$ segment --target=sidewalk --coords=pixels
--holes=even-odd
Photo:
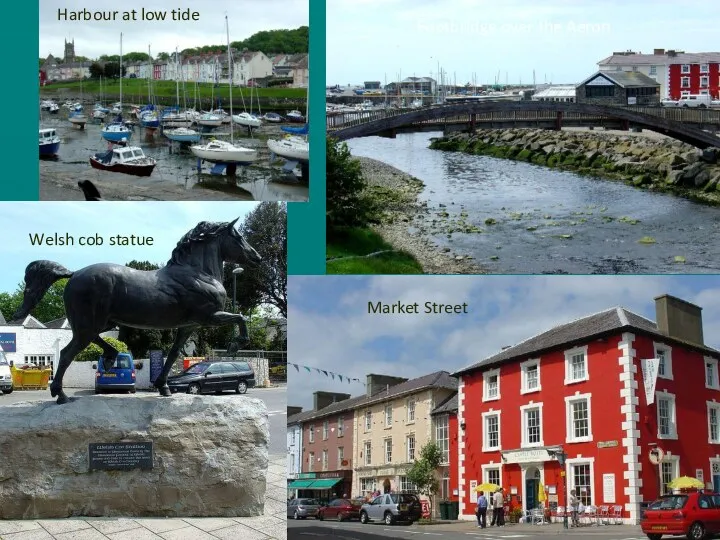
[[[562,522],[539,525],[508,523],[503,527],[487,527],[483,529],[478,529],[476,520],[468,521],[462,520],[458,521],[442,521],[437,525],[422,525],[414,524],[411,528],[425,532],[475,532],[479,531],[492,532],[503,531],[503,534],[517,534],[550,535],[557,535],[567,533],[577,534],[581,532],[584,536],[605,535],[609,533],[628,536],[644,536],[639,525],[583,525],[577,528],[564,529]]]
[[[0,540],[187,540],[212,540],[217,539],[234,540],[238,539],[249,540],[287,539],[286,520],[286,455],[270,456],[268,471],[265,512],[262,516],[247,518],[76,518],[49,520],[0,520]]]

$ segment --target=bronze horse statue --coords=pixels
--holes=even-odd
[[[69,400],[62,388],[63,376],[77,354],[93,342],[101,347],[106,368],[113,366],[118,351],[101,338],[100,334],[119,325],[142,329],[177,329],[176,336],[160,374],[154,384],[161,396],[171,396],[167,378],[186,341],[196,328],[238,324],[239,336],[229,345],[229,352],[234,352],[249,341],[247,325],[242,315],[224,311],[227,294],[222,282],[224,262],[246,265],[257,265],[261,260],[260,255],[235,228],[237,219],[229,223],[201,222],[181,238],[166,265],[158,270],[144,271],[112,263],[94,264],[73,272],[54,262],[43,260],[32,262],[26,268],[23,304],[13,316],[21,319],[33,310],[53,283],[63,278],[69,278],[63,293],[66,315],[73,333],[71,341],[61,352],[58,368],[50,388],[52,397],[56,397],[59,405]]]

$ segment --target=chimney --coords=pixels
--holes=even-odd
[[[336,402],[345,400],[350,398],[352,396],[349,394],[328,392],[320,391],[313,392],[314,410],[317,411],[324,408]]]
[[[287,417],[289,417],[299,413],[302,412],[303,407],[293,406],[289,406],[288,404],[287,409]]]
[[[366,380],[366,395],[369,397],[389,388],[390,387],[407,381],[407,378],[403,378],[391,376],[374,374],[368,374]]]
[[[701,307],[695,305],[681,299],[665,294],[655,298],[657,326],[660,332],[670,337],[699,345],[704,345],[702,323]]]
[[[656,55],[661,55],[661,56],[665,54],[665,49],[663,48],[655,48],[653,54]]]

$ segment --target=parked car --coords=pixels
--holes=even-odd
[[[190,394],[197,394],[211,392],[220,393],[227,390],[233,390],[237,393],[242,394],[246,393],[247,389],[255,386],[255,374],[248,362],[238,361],[236,362],[198,362],[179,374],[168,378],[168,386],[172,392],[186,392]]]
[[[710,95],[691,94],[681,97],[678,103],[678,107],[685,107],[706,108],[711,105],[712,99]]]
[[[360,515],[361,504],[348,499],[334,499],[318,510],[317,519],[321,520],[328,519],[336,519],[341,522],[346,520],[355,519],[359,519]]]
[[[660,105],[664,107],[677,107],[678,105],[678,101],[672,99],[667,98],[660,100]]]
[[[663,535],[684,535],[691,540],[700,540],[709,535],[720,533],[720,495],[704,491],[691,492],[664,496],[650,504],[641,517],[641,528],[650,540],[660,540]]]
[[[720,99],[716,100],[711,101],[711,107],[720,107]]]
[[[3,394],[8,394],[12,392],[14,388],[13,383],[12,374],[9,363],[1,345],[0,348],[0,389]]]
[[[299,498],[288,501],[287,512],[287,517],[291,517],[296,520],[301,519],[305,519],[309,517],[316,517],[321,504],[316,500],[307,498]]]
[[[128,353],[119,353],[111,369],[105,370],[104,358],[100,357],[96,365],[95,392],[97,394],[107,391],[127,391],[133,393],[136,391],[136,374],[132,355]]]
[[[386,525],[392,525],[397,521],[406,521],[411,524],[421,518],[422,512],[421,504],[418,497],[414,494],[398,493],[384,494],[375,498],[370,502],[363,504],[360,511],[360,521],[364,524],[370,521],[384,521]]]

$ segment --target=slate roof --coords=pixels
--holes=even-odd
[[[304,422],[355,409],[404,395],[421,391],[430,388],[444,388],[454,390],[458,389],[458,380],[445,371],[439,371],[391,386],[369,397],[365,395],[353,397],[345,400],[336,402],[320,410],[302,412],[287,418],[287,425]]]
[[[458,409],[458,396],[457,392],[449,397],[444,401],[437,406],[431,413],[431,415],[437,415],[447,413],[456,413]]]
[[[558,97],[562,98],[575,97],[576,95],[576,86],[562,85],[564,86],[553,86],[542,90],[538,92],[533,95],[533,99],[538,98],[554,98]]]
[[[45,326],[48,328],[60,329],[64,327],[64,326],[67,322],[67,317],[62,317],[45,323]]]
[[[596,76],[600,75],[610,80],[619,86],[624,88],[639,87],[658,87],[661,85],[656,80],[640,72],[612,71],[603,71],[601,72],[597,72],[580,83],[580,86],[584,85],[595,78]]]
[[[623,330],[638,331],[657,337],[666,342],[674,342],[682,344],[690,348],[718,357],[720,352],[715,349],[670,337],[660,332],[655,322],[634,313],[622,307],[616,307],[575,320],[552,328],[458,371],[452,374],[456,376],[512,360],[523,358],[560,347],[566,347],[587,342],[588,339]]]
[[[664,55],[644,54],[612,55],[598,62],[598,65],[625,65],[629,66],[636,65],[652,65],[708,63],[720,62],[720,52],[685,53],[680,52],[673,56],[668,55],[666,50]]]

